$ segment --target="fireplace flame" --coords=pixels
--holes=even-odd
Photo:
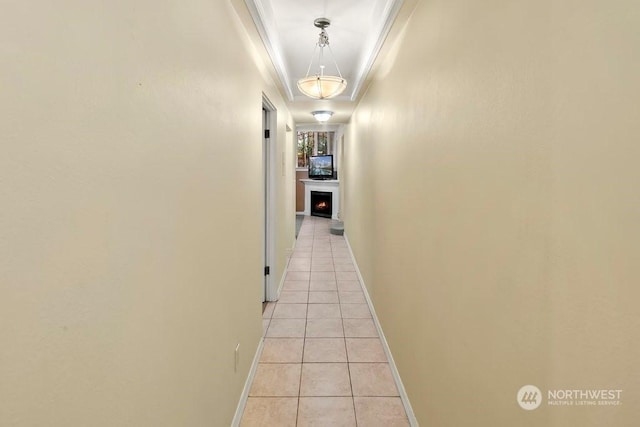
[[[324,201],[322,201],[318,203],[317,202],[316,207],[318,209],[327,209],[328,207],[328,203]]]

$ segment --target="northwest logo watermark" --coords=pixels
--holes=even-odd
[[[614,407],[622,405],[622,398],[623,390],[617,389],[549,389],[546,394],[546,406],[605,406]],[[537,409],[543,403],[544,395],[539,388],[533,385],[525,385],[518,390],[517,395],[517,402],[522,409],[529,410]]]
[[[539,407],[542,402],[542,394],[539,388],[533,385],[525,385],[518,390],[517,397],[517,401],[521,408],[527,410],[533,410]]]

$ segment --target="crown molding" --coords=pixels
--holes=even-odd
[[[284,57],[283,47],[278,35],[278,31],[273,12],[269,0],[244,0],[258,33],[269,56],[289,102],[308,100],[305,96],[294,94],[294,84],[289,74]],[[363,88],[365,83],[371,72],[374,64],[395,21],[406,0],[386,0],[381,14],[383,18],[367,40],[363,51],[357,64],[355,72],[348,83],[347,93],[335,98],[335,100],[356,101]]]
[[[274,24],[274,19],[270,11],[265,6],[262,0],[245,0],[245,3],[271,60],[289,101],[293,101],[294,97],[287,70],[282,59],[281,47]]]
[[[350,101],[356,101],[365,81],[371,70],[380,51],[405,0],[388,0],[383,13],[384,19],[377,31],[373,33],[378,35],[377,39],[373,42],[364,59],[354,82],[354,88],[351,95]]]

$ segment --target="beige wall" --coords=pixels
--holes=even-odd
[[[273,176],[274,186],[273,185],[275,210],[272,216],[273,225],[275,234],[275,252],[271,271],[273,292],[276,292],[283,283],[284,273],[295,244],[295,187],[296,173],[294,165],[295,159],[295,132],[286,129],[293,129],[294,125],[291,117],[283,100],[274,88],[270,87],[266,93],[275,104],[278,125],[275,134],[275,148],[273,165],[275,169]],[[262,58],[264,64],[267,58]],[[273,300],[272,296],[267,298]]]
[[[564,1],[420,1],[405,31],[399,33],[400,44],[379,63],[377,77],[361,102],[346,133],[344,185],[346,229],[419,421],[427,426],[632,426],[640,417],[639,327],[640,235],[638,184],[640,180],[640,122],[636,116],[640,91],[640,22],[637,2]],[[518,408],[515,391],[530,382],[541,388],[623,388],[623,406],[615,408],[542,408],[529,412]]]
[[[295,245],[296,182],[295,159],[295,132],[285,130],[288,122],[289,129],[293,129],[292,120],[284,104],[277,104],[281,111],[277,114],[282,122],[279,126],[280,130],[277,137],[277,144],[276,161],[278,165],[276,169],[278,175],[275,186],[277,193],[274,219],[276,228],[276,269],[273,276],[274,284],[276,290],[283,284],[284,272]]]
[[[280,98],[271,84],[228,2],[195,1],[185,4],[165,1],[107,2],[60,1],[5,4],[0,19],[3,36],[0,45],[0,116],[0,203],[0,426],[229,426],[261,335],[262,199],[261,103],[263,90],[278,107],[278,170],[278,212],[288,211],[277,224],[280,271],[293,241],[293,170],[291,133],[285,133],[285,122],[294,127]],[[234,372],[234,347],[240,342],[240,365]]]
[[[308,179],[308,170],[304,170],[300,171],[296,171],[296,212],[303,212],[305,208],[305,190],[304,183],[300,179]]]

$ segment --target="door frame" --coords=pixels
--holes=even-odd
[[[263,231],[264,265],[269,267],[270,273],[264,275],[263,288],[263,301],[273,301],[277,300],[277,292],[275,276],[278,271],[277,267],[276,246],[276,200],[277,196],[276,177],[276,170],[277,164],[276,160],[277,148],[277,109],[264,93],[262,96],[262,106],[265,116],[263,120],[262,148],[263,166],[263,187],[264,197],[263,210],[264,226]],[[269,138],[265,138],[265,130],[269,130]]]

